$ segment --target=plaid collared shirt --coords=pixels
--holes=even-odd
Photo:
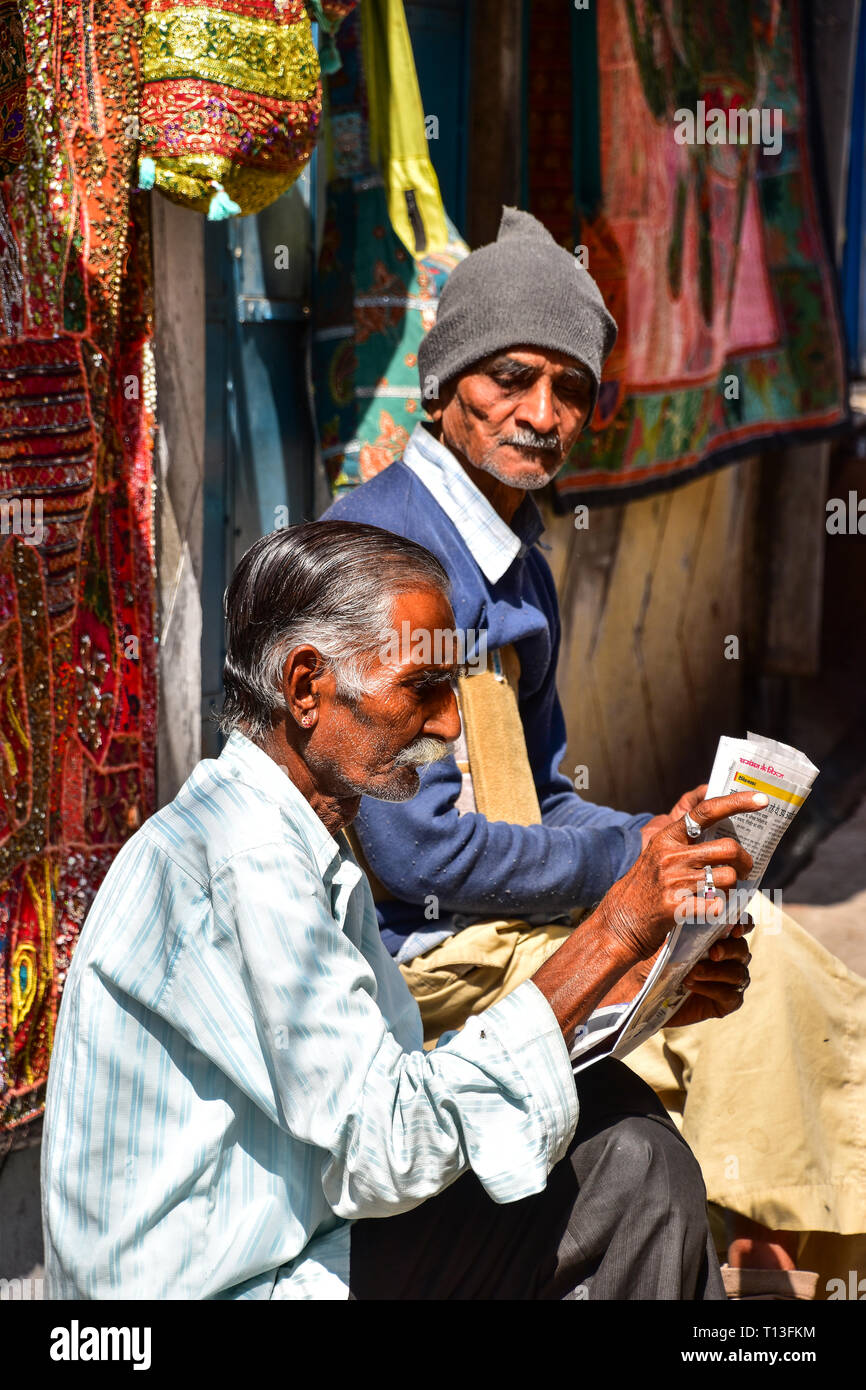
[[[521,551],[524,543],[497,513],[491,504],[473,482],[448,448],[437,440],[420,421],[415,427],[403,455],[403,463],[414,472],[452,522],[484,575],[490,583],[498,582]]]

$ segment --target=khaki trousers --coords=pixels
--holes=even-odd
[[[724,1019],[661,1031],[625,1060],[656,1091],[701,1164],[710,1200],[772,1228],[804,1232],[799,1258],[802,1266],[820,1270],[819,1297],[830,1278],[846,1279],[852,1269],[866,1276],[866,1115],[866,983],[760,893],[749,906],[756,925],[750,937],[752,983],[740,1011]],[[571,932],[570,926],[536,927],[512,920],[472,925],[400,969],[421,1009],[427,1046],[530,978]]]

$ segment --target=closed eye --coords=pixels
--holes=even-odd
[[[572,396],[578,396],[589,393],[590,387],[590,383],[588,377],[582,376],[562,378],[557,382],[556,390],[561,394]]]
[[[536,378],[536,373],[533,371],[516,374],[497,372],[491,374],[493,380],[500,389],[508,391],[520,391],[532,386]]]

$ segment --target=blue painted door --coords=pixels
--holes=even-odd
[[[206,384],[207,398],[204,511],[202,675],[203,755],[215,757],[221,743],[211,715],[221,702],[224,639],[222,601],[226,585],[241,555],[261,534],[312,517],[315,444],[308,383],[308,366],[312,247],[312,170],[308,167],[291,190],[260,214],[206,226]]]

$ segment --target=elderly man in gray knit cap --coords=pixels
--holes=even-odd
[[[436,323],[420,346],[418,360],[422,394],[433,423],[417,425],[402,459],[332,506],[327,516],[370,522],[418,540],[437,555],[451,577],[458,632],[472,676],[460,685],[464,735],[456,755],[426,772],[418,796],[402,806],[364,801],[356,827],[359,849],[378,888],[381,933],[419,999],[430,1041],[530,975],[571,929],[573,913],[598,902],[635,859],[652,833],[698,803],[701,790],[690,793],[668,816],[628,815],[584,801],[558,769],[565,753],[565,730],[555,684],[560,615],[549,569],[537,545],[544,526],[530,493],[552,479],[595,407],[604,362],[616,338],[616,326],[590,273],[527,212],[505,208],[497,240],[473,252],[453,270],[442,292]]]
[[[382,935],[419,1004],[429,1045],[530,978],[631,866],[656,834],[696,809],[706,788],[687,791],[667,814],[629,815],[584,801],[559,769],[566,752],[565,725],[555,688],[561,623],[553,580],[538,544],[544,526],[530,493],[552,480],[594,412],[604,364],[618,331],[589,272],[527,212],[505,208],[496,241],[473,252],[454,269],[441,294],[437,319],[417,353],[422,397],[432,422],[417,425],[402,459],[333,505],[327,515],[374,523],[420,542],[439,558],[452,580],[454,613],[470,674],[459,681],[463,732],[452,756],[426,769],[415,799],[396,805],[364,799],[354,827],[356,850],[373,884]],[[737,1206],[726,1178],[732,1136],[753,1130],[755,1092],[743,1090],[729,1061],[732,1044],[748,1075],[773,1075],[778,1094],[797,1097],[802,1048],[776,1024],[738,1032],[721,1061],[706,1062],[700,1090],[709,1097],[695,1142],[713,1198],[728,1208]],[[819,1125],[804,1160],[801,1123],[783,1111],[759,1177],[765,1205],[747,1200],[729,1231],[732,1265],[759,1263],[793,1272],[797,1218],[779,1232],[777,1177],[811,1193],[829,1151]],[[683,1078],[693,1072],[709,1033],[689,1027],[656,1035],[632,1061],[669,1104],[685,1105]],[[784,981],[793,998],[809,989],[798,964],[781,957],[764,971]],[[711,1014],[720,1018],[732,1011],[721,986]],[[791,1138],[790,1173],[780,1148]],[[784,944],[799,939],[792,923]],[[684,1034],[703,1041],[677,1044]],[[805,1214],[800,1229],[815,1228]]]
[[[455,267],[444,287],[435,324],[419,347],[418,362],[424,400],[437,402],[439,388],[453,382],[468,369],[518,344],[569,360],[556,375],[566,386],[575,370],[589,385],[589,409],[574,434],[589,420],[597,398],[603,366],[615,343],[617,328],[592,277],[578,259],[562,248],[531,214],[512,208],[505,208],[496,241],[478,249]],[[564,438],[557,438],[558,464],[562,463]],[[441,419],[441,412],[434,406],[434,419]]]

